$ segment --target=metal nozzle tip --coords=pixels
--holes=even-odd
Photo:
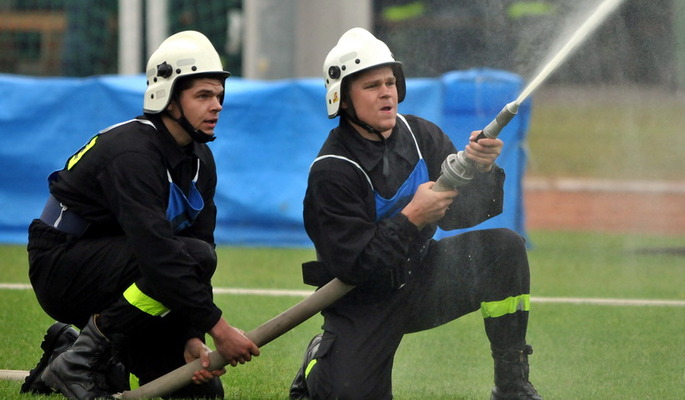
[[[517,114],[520,104],[516,101],[512,101],[506,105],[507,110],[512,114]]]

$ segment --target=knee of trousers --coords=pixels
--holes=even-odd
[[[204,277],[211,278],[217,266],[217,255],[214,246],[202,240],[191,238],[178,238],[184,242],[188,251],[190,256],[197,262],[200,269],[200,275]]]
[[[491,235],[490,243],[492,243],[497,252],[512,260],[527,260],[527,252],[525,239],[515,231],[505,228],[499,228],[497,229],[492,229],[490,233]]]
[[[351,364],[342,369],[334,367],[324,358],[317,361],[306,378],[307,387],[311,399],[361,400],[361,399],[386,400],[392,400],[391,365],[386,365],[382,374],[364,373],[363,369],[354,368]]]
[[[497,276],[492,280],[499,283],[494,285],[500,289],[500,294],[515,295],[530,292],[530,273],[526,246],[524,238],[517,233],[511,230],[503,228],[499,229],[495,233],[495,239],[498,243],[495,247],[497,254],[499,268],[495,268],[491,271]]]
[[[319,375],[312,374],[306,379],[309,397],[312,399],[327,399],[348,400],[370,399],[377,400],[388,400],[392,399],[392,391],[389,384],[375,382],[360,384],[341,381],[338,379],[334,382],[323,381]]]

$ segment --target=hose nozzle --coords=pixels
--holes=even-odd
[[[500,132],[513,118],[517,113],[519,108],[519,104],[515,101],[505,104],[505,106],[491,122],[483,129],[482,134],[484,137],[491,138],[497,138]]]

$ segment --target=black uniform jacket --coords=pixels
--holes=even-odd
[[[304,222],[307,233],[315,245],[318,257],[330,274],[349,284],[374,287],[374,280],[383,279],[386,272],[403,265],[410,258],[416,258],[421,248],[435,233],[437,226],[427,226],[421,232],[402,214],[376,221],[375,199],[373,191],[363,173],[350,162],[334,158],[324,158],[311,165],[304,203]],[[384,142],[367,140],[357,133],[347,120],[342,117],[339,126],[332,130],[318,155],[339,155],[357,162],[369,176],[376,190],[385,198],[391,198],[410,174],[418,161],[418,153],[410,132],[399,117],[391,135]],[[445,216],[439,223],[440,228],[447,230],[471,227],[502,212],[504,173],[501,168],[494,166],[490,173],[477,173],[470,183],[459,189],[459,194]],[[430,180],[435,181],[440,175],[441,164],[449,154],[458,152],[449,138],[437,125],[419,117],[409,115],[405,116],[412,129],[427,165]],[[387,179],[383,174],[383,151],[387,151],[389,173]]]
[[[158,116],[148,115],[110,127],[99,134],[67,161],[66,165],[50,183],[50,193],[72,211],[89,221],[90,225],[82,238],[125,235],[139,264],[142,275],[154,289],[156,300],[187,317],[193,328],[206,332],[219,320],[221,312],[191,272],[196,266],[182,242],[176,239],[171,225],[166,216],[169,193],[168,169],[175,183],[186,193],[197,170],[198,157],[200,162],[197,186],[204,200],[204,207],[193,224],[177,235],[200,239],[214,246],[214,231],[216,220],[216,207],[213,199],[217,180],[214,158],[208,146],[194,142],[184,148],[177,144]]]

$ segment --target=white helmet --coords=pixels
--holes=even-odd
[[[325,82],[328,117],[333,118],[339,115],[342,85],[345,78],[363,70],[383,65],[391,66],[395,75],[399,103],[404,100],[406,92],[406,85],[401,63],[395,60],[388,46],[365,29],[357,27],[349,30],[341,36],[336,46],[328,53],[323,65],[323,74]]]
[[[168,104],[173,94],[174,84],[178,78],[192,75],[207,74],[214,75],[221,79],[227,78],[231,74],[223,69],[219,55],[207,37],[198,31],[183,31],[168,37],[149,58],[146,69],[147,87],[145,94],[143,108],[144,112],[154,114],[162,112]]]

